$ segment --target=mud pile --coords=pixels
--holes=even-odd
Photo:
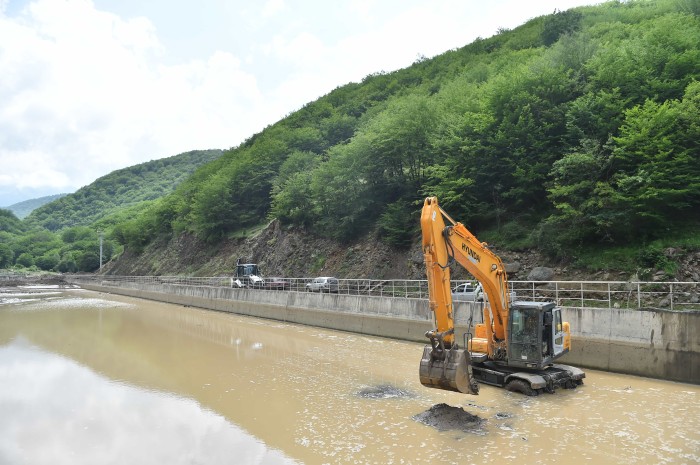
[[[424,412],[414,416],[413,419],[428,426],[434,427],[440,431],[457,430],[465,432],[473,432],[479,430],[485,421],[485,420],[476,415],[471,414],[459,407],[454,407],[440,402]]]

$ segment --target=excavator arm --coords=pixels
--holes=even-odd
[[[482,285],[487,297],[483,310],[488,339],[487,347],[489,358],[498,359],[500,354],[505,355],[509,304],[509,295],[506,272],[503,264],[499,257],[489,250],[486,243],[480,242],[462,223],[456,222],[440,207],[436,197],[429,197],[425,199],[421,217],[422,243],[430,296],[430,307],[434,314],[438,333],[453,333],[454,319],[449,266],[453,261],[457,262],[478,280]],[[452,336],[445,336],[446,345],[453,342]]]
[[[477,344],[480,351],[485,351],[491,360],[502,359],[507,356],[507,341],[506,337],[509,303],[507,276],[500,258],[489,250],[486,243],[479,242],[462,224],[454,221],[439,205],[436,197],[427,197],[424,202],[421,217],[422,245],[429,291],[429,306],[434,316],[436,328],[426,333],[431,343],[425,347],[419,370],[421,383],[426,386],[474,394],[478,394],[478,384],[473,376],[470,351]],[[481,283],[487,298],[483,308],[484,324],[476,327],[484,333],[481,337],[471,339],[469,347],[459,348],[454,335],[454,310],[451,289],[450,266],[455,260]]]

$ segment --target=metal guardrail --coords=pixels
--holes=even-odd
[[[700,282],[633,282],[611,281],[556,281],[546,282],[516,281],[509,282],[519,298],[536,301],[545,300],[553,301],[561,306],[573,308],[618,308],[641,309],[696,310],[700,310]]]
[[[617,308],[640,309],[700,310],[700,282],[634,282],[612,281],[509,281],[510,290],[515,292],[518,300],[541,301],[553,301],[562,306],[572,308]],[[428,286],[426,280],[339,279],[338,294],[380,296],[399,298],[428,299]],[[104,285],[122,286],[129,283],[140,284],[166,284],[196,286],[237,287],[232,277],[143,276],[79,275],[65,275],[66,280],[74,282],[98,282]],[[295,292],[308,292],[307,286],[314,278],[283,278],[284,284],[256,286],[256,289],[273,291],[280,290]],[[455,286],[466,281],[453,281]]]

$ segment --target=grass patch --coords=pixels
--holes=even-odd
[[[533,228],[514,220],[504,224],[499,228],[492,228],[479,231],[477,236],[479,240],[484,241],[490,244],[498,245],[498,247],[508,250],[518,251],[533,248],[536,246],[532,233]]]
[[[662,270],[670,277],[674,275],[678,269],[678,257],[683,255],[682,253],[673,255],[667,254],[668,249],[681,249],[684,253],[700,250],[700,229],[694,228],[685,228],[681,230],[670,231],[667,237],[661,238],[652,241],[618,245],[595,246],[591,245],[580,248],[574,261],[575,266],[593,271],[607,270],[614,269],[624,271],[641,273],[640,275],[649,273],[653,270]]]
[[[269,224],[269,222],[265,222],[250,226],[230,233],[228,236],[229,239],[246,239],[254,236],[258,234],[264,230]]]
[[[315,273],[321,270],[324,266],[326,261],[326,257],[324,255],[320,255],[318,256],[312,257],[313,261],[311,265],[311,272]]]

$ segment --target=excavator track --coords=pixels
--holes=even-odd
[[[582,384],[586,374],[581,370],[568,365],[556,364],[541,370],[524,370],[506,366],[491,362],[472,363],[473,377],[481,383],[501,387],[528,395],[536,395],[542,392],[554,393],[556,388],[563,388],[572,389]],[[529,389],[514,388],[520,385],[516,381],[526,384]]]

